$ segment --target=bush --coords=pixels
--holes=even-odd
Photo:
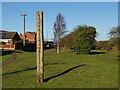
[[[96,29],[94,27],[88,26],[78,26],[75,30],[75,35],[74,40],[75,46],[75,50],[77,54],[89,54],[91,49],[93,49],[91,48],[95,46],[94,45],[96,34]]]
[[[102,41],[96,42],[96,46],[95,49],[97,49],[109,51],[114,47],[113,42],[112,44],[111,40],[106,40],[108,41]]]

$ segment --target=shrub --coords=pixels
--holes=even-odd
[[[77,54],[89,54],[90,52],[90,51],[94,45],[96,34],[96,29],[94,27],[88,26],[78,26],[75,30],[75,35],[74,40],[75,46],[75,50]]]

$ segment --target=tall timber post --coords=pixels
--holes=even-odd
[[[43,47],[43,12],[41,11],[37,11],[36,16],[36,20],[37,26],[36,27],[37,31],[36,29],[37,33],[37,39],[36,37],[37,45],[37,82],[39,83],[43,83],[43,62],[44,58],[43,54],[44,56]]]

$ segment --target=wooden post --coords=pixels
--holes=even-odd
[[[44,54],[43,49],[43,12],[42,11],[38,11],[37,14],[36,21],[37,19],[36,23],[37,21],[37,28],[36,26],[37,32],[37,39],[36,37],[37,41],[37,82],[38,82],[42,83],[43,81],[43,52]]]

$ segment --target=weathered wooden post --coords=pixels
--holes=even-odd
[[[36,20],[37,24],[36,28],[37,30],[37,39],[36,37],[37,41],[37,82],[38,82],[42,83],[43,81],[43,52],[44,54],[43,49],[43,12],[41,11],[39,11],[35,14],[37,14],[36,17],[37,22]]]

